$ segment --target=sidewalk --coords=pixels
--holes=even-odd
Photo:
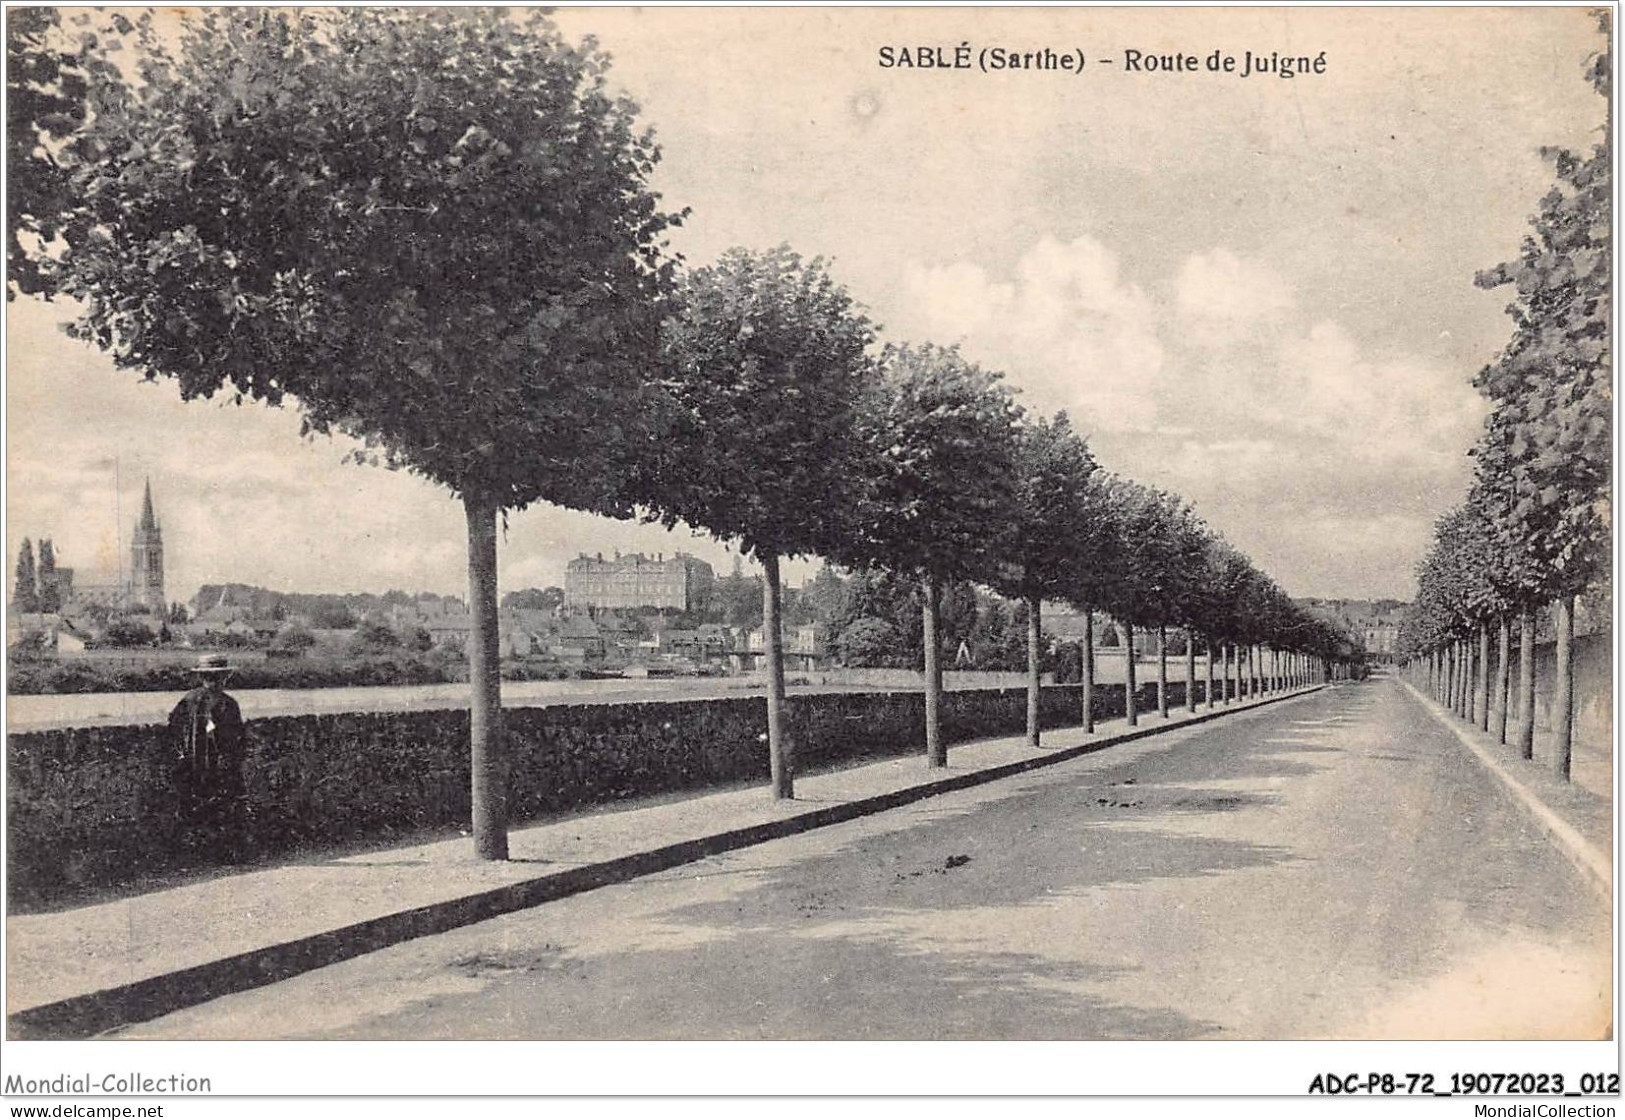
[[[1502,784],[1532,820],[1605,899],[1611,899],[1613,887],[1613,808],[1611,798],[1601,797],[1573,781],[1565,782],[1553,774],[1544,761],[1542,743],[1537,735],[1535,759],[1523,759],[1512,746],[1498,742],[1494,736],[1465,721],[1401,677],[1393,677],[1438,721],[1450,729]]]
[[[797,778],[794,801],[774,802],[760,786],[612,807],[575,817],[514,828],[508,862],[476,861],[467,838],[258,869],[72,910],[8,917],[6,924],[6,1005],[11,1038],[79,1038],[285,978],[417,937],[428,936],[588,890],[1048,765],[1176,728],[1244,712],[1319,690],[1313,686],[1207,712],[1142,715],[1135,729],[1120,719],[1098,725],[1092,736],[1072,727],[1047,732],[1037,752],[1020,735],[953,746],[947,770],[930,771],[919,754]]]

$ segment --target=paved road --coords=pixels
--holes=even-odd
[[[1055,1038],[1600,1037],[1608,1028],[1609,912],[1458,743],[1394,683],[1339,688],[1200,728],[1178,731],[1043,770],[400,946],[120,1032],[138,1038]]]

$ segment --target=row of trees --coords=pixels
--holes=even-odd
[[[629,100],[607,91],[608,57],[593,43],[569,44],[539,10],[367,9],[212,9],[188,12],[177,37],[114,12],[112,31],[32,17],[8,46],[34,62],[13,71],[48,112],[20,123],[34,143],[10,149],[15,254],[28,289],[69,297],[80,312],[70,333],[107,351],[119,367],[176,381],[183,395],[298,404],[308,433],[346,432],[365,443],[360,456],[423,475],[460,497],[468,526],[473,827],[480,856],[506,857],[505,775],[498,694],[496,553],[498,519],[536,502],[702,528],[748,552],[762,568],[773,794],[792,796],[794,767],[785,734],[780,561],[803,554],[896,573],[922,583],[929,760],[946,764],[940,729],[940,590],[951,580],[984,582],[1028,606],[1029,738],[1036,744],[1040,603],[1058,598],[1160,631],[1183,626],[1229,658],[1292,654],[1297,679],[1350,652],[1333,628],[1299,614],[1282,592],[1173,497],[1105,474],[1065,416],[1026,416],[997,376],[936,345],[889,347],[824,265],[788,250],[729,250],[713,265],[684,271],[664,240],[680,220],[647,185],[660,151]],[[1083,717],[1090,719],[1086,656]]]
[[[1555,166],[1555,184],[1541,200],[1517,259],[1486,270],[1476,280],[1484,288],[1511,287],[1513,334],[1503,351],[1479,373],[1474,383],[1494,406],[1474,450],[1474,477],[1466,500],[1437,522],[1433,547],[1420,566],[1418,596],[1401,632],[1402,651],[1413,677],[1463,716],[1531,758],[1533,751],[1536,613],[1549,607],[1556,638],[1550,767],[1566,780],[1570,771],[1573,704],[1572,646],[1575,597],[1608,576],[1611,558],[1611,155],[1607,127],[1587,155],[1552,148],[1544,153]],[[1606,102],[1610,92],[1607,50],[1590,59],[1586,75]],[[1518,646],[1515,693],[1510,671],[1514,633]]]

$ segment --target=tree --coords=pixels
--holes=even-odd
[[[1167,697],[1167,626],[1189,622],[1194,612],[1205,552],[1203,529],[1189,508],[1177,496],[1116,478],[1109,492],[1109,505],[1116,519],[1114,544],[1118,554],[1100,602],[1125,622],[1125,633],[1137,626],[1156,631],[1158,639],[1158,708],[1165,718],[1169,715]],[[1134,698],[1129,695],[1129,723],[1135,723]]]
[[[1507,310],[1515,325],[1511,341],[1474,382],[1495,405],[1480,460],[1492,460],[1501,497],[1494,526],[1498,546],[1531,561],[1520,572],[1523,630],[1530,631],[1527,603],[1534,597],[1555,601],[1558,648],[1555,700],[1553,769],[1566,780],[1569,772],[1573,677],[1569,654],[1575,596],[1609,567],[1611,538],[1612,398],[1611,374],[1612,242],[1611,134],[1605,126],[1589,154],[1547,148],[1556,173],[1553,188],[1542,198],[1518,258],[1479,273],[1481,288],[1511,287],[1515,295]],[[1587,62],[1587,78],[1607,101],[1611,64],[1606,46]],[[1606,45],[1610,19],[1605,11],[1597,17]]]
[[[662,333],[666,428],[656,443],[662,453],[641,495],[652,516],[670,527],[682,521],[739,544],[763,568],[762,625],[768,673],[768,731],[773,793],[779,799],[793,796],[793,765],[784,730],[780,558],[809,554],[839,555],[845,511],[851,508],[856,484],[854,422],[872,366],[867,350],[874,338],[872,326],[820,260],[805,261],[784,245],[763,253],[731,248],[714,264],[688,274]]]
[[[625,517],[632,451],[643,443],[641,373],[653,364],[662,294],[672,277],[662,240],[674,221],[645,184],[660,154],[650,134],[635,129],[635,105],[606,91],[608,58],[592,42],[570,45],[542,12],[471,9],[214,9],[187,20],[175,45],[144,39],[135,78],[92,85],[92,112],[67,149],[77,206],[64,224],[58,288],[85,309],[71,333],[110,352],[119,367],[176,380],[186,400],[222,392],[275,405],[297,401],[306,433],[344,432],[366,442],[356,457],[411,471],[447,488],[462,502],[468,527],[472,642],[471,764],[474,841],[480,857],[506,858],[506,808],[497,657],[496,530],[498,517],[541,500]]]
[[[352,629],[357,626],[358,620],[348,606],[338,600],[324,600],[312,608],[309,616],[311,625],[320,629]]]
[[[745,575],[738,570],[729,575],[718,579],[713,594],[714,609],[724,624],[749,629],[757,628],[761,625],[764,593],[761,577]]]
[[[894,664],[898,634],[890,624],[882,619],[871,617],[861,617],[841,631],[838,641],[838,650],[843,663],[853,667],[882,667]]]
[[[317,640],[310,630],[296,623],[289,623],[279,630],[268,648],[275,650],[302,653],[314,646]]]
[[[353,656],[371,656],[401,650],[403,643],[401,636],[387,623],[378,619],[369,619],[362,622],[347,642],[347,651]]]
[[[22,613],[34,613],[39,611],[39,594],[33,547],[30,539],[25,538],[20,547],[15,569],[12,602],[13,610]]]
[[[531,588],[510,592],[502,596],[501,607],[505,610],[533,610],[553,612],[563,605],[565,595],[564,590],[553,585],[543,589]]]
[[[965,360],[956,349],[925,345],[888,347],[860,418],[860,432],[866,463],[859,476],[868,483],[860,496],[844,545],[854,559],[879,564],[918,581],[921,591],[921,648],[925,680],[925,725],[928,766],[946,767],[947,756],[940,725],[943,644],[942,601],[944,586],[956,579],[985,579],[992,575],[999,525],[1014,495],[1015,426],[1020,412],[998,375]]]
[[[1063,599],[1077,583],[1079,556],[1072,534],[1074,527],[1088,524],[1099,514],[1088,483],[1097,466],[1084,439],[1075,434],[1064,411],[1048,421],[1041,418],[1018,426],[1016,437],[1014,498],[1003,517],[995,551],[1000,560],[992,582],[1004,594],[1020,599],[1026,610],[1028,689],[1027,741],[1033,747],[1039,746],[1039,681],[1043,658],[1041,608],[1044,599]]]
[[[61,8],[29,7],[7,13],[7,243],[8,301],[19,292],[49,297],[53,289],[47,248],[54,242],[75,202],[70,166],[60,158],[62,149],[85,122],[91,81],[105,78],[112,70],[98,49],[103,43],[82,13],[74,18],[78,30],[63,27]],[[123,14],[113,13],[104,33],[127,34],[137,29]]]
[[[841,596],[832,613],[822,620],[828,638],[836,648],[844,648],[844,632],[866,618],[887,624],[888,643],[883,649],[873,648],[870,657],[879,658],[869,664],[918,668],[923,658],[917,621],[920,615],[922,600],[921,589],[914,580],[885,570],[858,568],[844,582]]]
[[[38,548],[37,583],[38,587],[38,609],[45,613],[58,613],[62,607],[60,588],[57,582],[56,565],[53,542],[49,539],[41,539]]]
[[[157,642],[157,636],[149,626],[139,620],[122,617],[110,619],[101,638],[106,645],[117,648],[131,648],[152,646]]]

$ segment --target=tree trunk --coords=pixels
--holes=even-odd
[[[763,634],[767,673],[768,738],[772,794],[775,800],[793,799],[793,760],[785,710],[785,682],[781,625],[781,591],[779,557],[776,553],[766,552],[758,555],[764,571],[763,590]]]
[[[1134,629],[1132,625],[1122,625],[1125,655],[1125,710],[1127,725],[1137,726],[1135,653],[1134,646]]]
[[[1464,637],[1461,641],[1461,659],[1460,713],[1462,720],[1471,723],[1473,714],[1473,643]]]
[[[1169,709],[1167,695],[1168,682],[1166,626],[1159,625],[1157,633],[1158,657],[1157,697],[1159,715],[1165,719],[1169,718]]]
[[[472,630],[468,650],[471,693],[470,722],[471,825],[477,858],[488,860],[508,859],[507,816],[507,771],[502,729],[500,683],[500,652],[498,626],[496,504],[465,494],[463,500],[468,536],[468,570]]]
[[[1510,619],[1503,612],[1498,621],[1497,663],[1492,704],[1492,731],[1498,743],[1505,744],[1507,740],[1508,708],[1510,681]]]
[[[1465,704],[1467,722],[1476,727],[1479,715],[1479,681],[1482,674],[1482,668],[1478,656],[1479,652],[1476,631],[1465,639],[1467,674]]]
[[[1082,723],[1085,734],[1092,734],[1095,729],[1092,706],[1094,685],[1094,640],[1092,620],[1092,612],[1085,611],[1084,637],[1080,653],[1081,707]]]
[[[1215,670],[1214,661],[1215,650],[1211,638],[1205,638],[1204,643],[1206,668],[1205,679],[1204,709],[1211,711],[1214,707]]]
[[[1186,701],[1185,706],[1188,713],[1197,712],[1195,658],[1195,631],[1188,625],[1185,629],[1186,649]]]
[[[1040,682],[1041,602],[1037,596],[1029,596],[1027,600],[1028,617],[1027,737],[1029,746],[1037,748],[1040,744]]]
[[[1222,702],[1228,706],[1234,698],[1234,692],[1232,678],[1233,645],[1228,642],[1223,642],[1220,649],[1221,664]]]
[[[936,575],[928,573],[924,581],[923,631],[925,686],[925,734],[929,768],[945,768],[947,764],[946,751],[941,734],[940,715],[942,692],[942,675],[940,641],[940,617],[941,585]]]
[[[1519,639],[1518,706],[1515,740],[1521,757],[1525,759],[1533,759],[1534,700],[1535,684],[1535,629],[1533,612],[1525,606],[1519,613],[1520,634]]]
[[[1478,729],[1488,731],[1490,724],[1490,693],[1491,683],[1490,660],[1490,635],[1488,625],[1481,622],[1478,628],[1479,648],[1479,689],[1477,724]]]
[[[1476,724],[1476,712],[1478,667],[1476,663],[1476,646],[1474,638],[1470,636],[1464,640],[1464,657],[1465,675],[1463,700],[1464,718],[1469,724]]]
[[[1464,721],[1471,723],[1473,719],[1475,660],[1474,644],[1470,638],[1463,638],[1462,643],[1462,673],[1461,714]]]
[[[1573,596],[1561,596],[1555,604],[1556,640],[1555,685],[1551,716],[1553,739],[1552,770],[1560,779],[1569,781],[1571,773],[1573,706],[1573,640],[1574,600]]]

